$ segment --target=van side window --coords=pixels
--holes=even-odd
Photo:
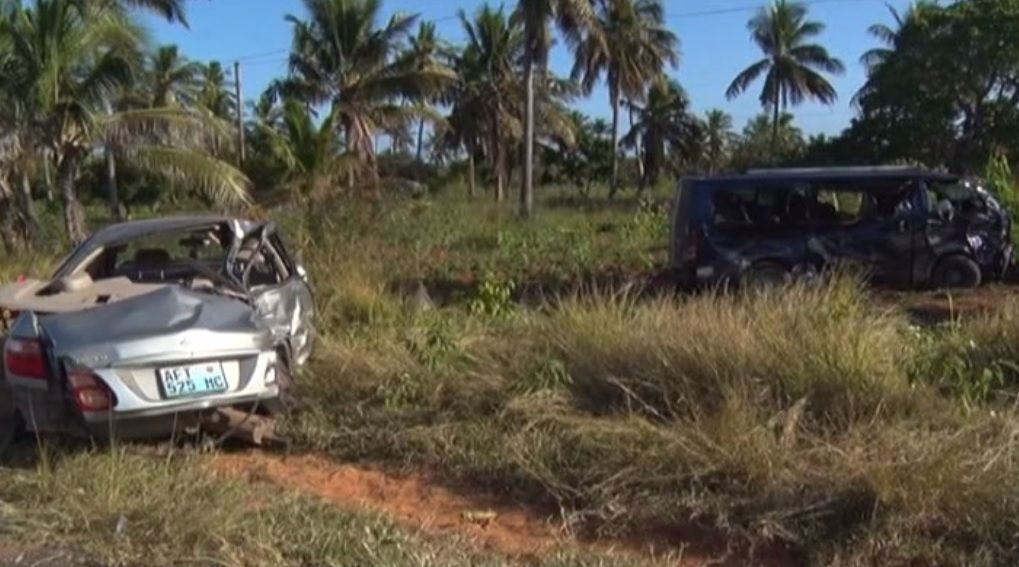
[[[845,226],[868,220],[890,219],[908,212],[911,207],[911,197],[915,184],[909,183],[870,180],[865,182],[833,182],[817,186],[811,209],[811,219],[820,225],[835,226]]]
[[[759,228],[780,227],[801,224],[806,220],[806,189],[800,190],[795,188],[775,187],[756,188],[752,187],[736,187],[714,190],[712,198],[714,227],[722,229]]]

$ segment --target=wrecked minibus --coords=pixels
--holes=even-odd
[[[861,268],[871,281],[902,288],[969,288],[1002,277],[1012,258],[1010,216],[980,180],[912,167],[855,167],[754,170],[741,175],[683,178],[674,203],[671,224],[671,274],[684,286],[773,284],[788,281],[799,275],[814,274],[832,265],[847,264]]]

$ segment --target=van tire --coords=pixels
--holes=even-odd
[[[788,268],[780,263],[771,261],[762,261],[755,264],[745,271],[742,277],[742,286],[748,289],[760,289],[776,287],[787,284],[791,281],[791,274]]]
[[[980,287],[982,280],[982,271],[978,264],[969,257],[959,254],[953,254],[940,259],[935,268],[932,275],[932,284],[939,289],[963,289]]]

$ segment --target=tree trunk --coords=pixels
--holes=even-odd
[[[505,151],[502,144],[498,143],[496,146],[496,156],[495,165],[496,181],[495,202],[503,202],[505,191],[505,160],[504,155]]]
[[[423,145],[423,141],[425,120],[422,118],[419,123],[419,127],[417,137],[417,142],[416,159],[417,163],[422,164]]]
[[[52,203],[54,196],[54,191],[51,167],[51,161],[49,156],[44,153],[43,156],[43,160],[44,182],[47,202]]]
[[[63,156],[58,165],[58,182],[64,202],[64,218],[67,235],[75,245],[85,241],[86,233],[83,210],[76,196],[75,179],[77,173],[79,158],[72,150]]]
[[[772,149],[771,156],[772,166],[777,165],[779,156],[778,147],[779,122],[780,114],[780,102],[777,96],[774,105],[772,131]]]
[[[534,77],[533,54],[530,49],[526,50],[524,64],[525,100],[525,118],[523,169],[521,192],[520,213],[524,218],[528,218],[532,215],[534,206],[533,181],[535,121],[534,110]]]
[[[114,155],[110,148],[104,148],[104,155],[105,153],[107,191],[111,215],[114,220],[121,220],[119,195],[117,173],[116,160]]]
[[[609,194],[610,199],[614,198],[618,190],[619,182],[619,167],[618,144],[619,132],[618,134],[619,118],[619,95],[618,86],[614,86],[610,94],[612,113],[612,137],[611,146],[612,150],[610,187]]]
[[[16,228],[17,224],[17,213],[14,204],[14,194],[8,179],[0,175],[0,240],[2,240],[5,250],[9,253],[13,253],[17,251],[19,241]]]
[[[641,189],[643,189],[643,185],[645,181],[646,166],[644,160],[644,155],[642,149],[643,143],[642,136],[636,136],[635,143],[635,155],[637,163],[639,180],[640,178],[642,184]],[[630,129],[632,130],[634,126],[634,112],[632,104],[629,107],[628,115]]]
[[[21,189],[19,195],[19,206],[25,221],[25,235],[26,239],[31,239],[33,234],[39,226],[37,214],[34,205],[31,188],[31,183],[28,174],[22,171],[21,180]]]

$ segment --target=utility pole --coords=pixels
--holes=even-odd
[[[237,120],[238,138],[238,166],[243,165],[246,157],[244,121],[242,91],[242,83],[241,70],[239,61],[234,61],[235,90],[235,99]]]

